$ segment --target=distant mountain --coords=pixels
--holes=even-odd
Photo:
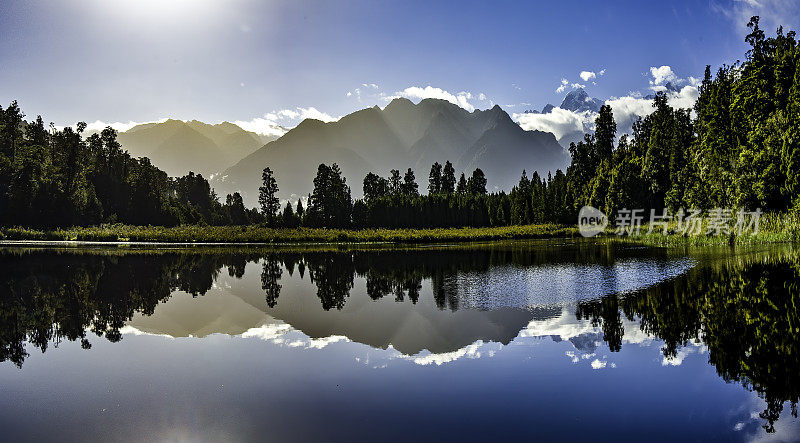
[[[239,190],[250,205],[255,204],[262,169],[268,165],[275,173],[282,198],[298,198],[311,192],[317,168],[320,163],[339,163],[354,196],[361,196],[363,178],[370,171],[386,176],[391,169],[413,168],[421,191],[427,187],[428,172],[432,163],[450,160],[459,174],[463,171],[469,175],[474,168],[481,168],[487,176],[489,189],[510,189],[518,180],[523,168],[531,173],[535,170],[543,174],[567,165],[567,154],[551,133],[523,130],[498,106],[488,110],[469,112],[444,100],[426,99],[417,104],[399,97],[382,109],[376,107],[360,110],[331,123],[307,119],[278,139],[267,144],[217,176],[212,184],[221,196]]]
[[[583,88],[578,88],[568,93],[558,108],[578,113],[598,113],[605,101],[595,98],[590,98]],[[561,134],[558,141],[562,146],[567,147],[572,143],[576,143],[584,139],[584,134],[590,130],[587,122],[595,118],[590,115],[583,123],[583,127],[579,129],[574,130]],[[525,113],[538,114],[551,114],[556,107],[548,103],[543,108],[541,112],[534,110],[526,110]]]
[[[680,92],[680,88],[672,83],[673,82],[667,82],[664,86],[666,92],[672,93],[676,93]],[[652,100],[655,98],[655,94],[649,94],[644,97],[644,98],[648,100]]]
[[[528,109],[522,112],[525,114],[547,114],[551,112],[555,107],[554,105],[547,103],[543,108],[541,112],[534,109]]]
[[[589,96],[583,88],[577,88],[566,95],[559,108],[576,112],[585,112],[583,111],[599,112],[600,108],[604,103],[603,101],[598,99],[589,97]],[[549,109],[546,105],[544,109]]]
[[[149,157],[152,163],[165,171],[172,176],[184,175],[190,171],[201,173],[206,176],[223,170],[255,151],[265,143],[276,138],[264,138],[255,133],[246,131],[233,123],[225,122],[213,125],[194,120],[187,122],[171,119],[164,122],[141,124],[118,134],[118,139],[124,149],[136,157]]]

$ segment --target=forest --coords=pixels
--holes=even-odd
[[[523,171],[519,183],[507,192],[487,192],[485,174],[479,169],[458,177],[450,161],[431,165],[426,189],[420,189],[414,170],[392,170],[388,178],[369,173],[363,180],[363,198],[354,200],[338,165],[319,165],[312,193],[303,201],[280,203],[275,196],[279,186],[269,168],[264,168],[258,208],[246,208],[239,193],[227,195],[222,203],[205,177],[193,173],[173,179],[145,158],[133,158],[123,150],[112,127],[84,138],[85,123],[61,129],[45,125],[41,116],[29,122],[15,101],[0,111],[0,226],[58,227],[89,226],[111,223],[163,226],[194,224],[215,226],[264,224],[269,227],[376,228],[488,227],[547,223],[574,224],[580,207],[590,204],[610,215],[623,208],[666,210],[724,208],[784,212],[800,210],[800,47],[794,31],[786,33],[780,28],[769,38],[759,26],[759,17],[751,18],[746,40],[750,47],[743,61],[720,67],[714,75],[708,65],[693,109],[673,109],[663,91],[654,95],[652,113],[635,121],[632,133],[618,136],[611,107],[604,105],[596,118],[594,132],[568,147],[572,162],[565,170],[543,177]]]

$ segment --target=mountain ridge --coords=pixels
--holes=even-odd
[[[311,192],[317,167],[321,163],[338,163],[355,197],[360,196],[362,180],[369,171],[386,177],[391,169],[404,170],[410,166],[414,171],[421,190],[425,189],[430,165],[434,162],[452,161],[458,173],[465,172],[468,176],[474,168],[481,168],[486,174],[490,190],[509,189],[518,181],[523,169],[539,171],[542,175],[567,165],[567,153],[551,133],[523,130],[499,105],[487,110],[468,111],[445,100],[425,99],[416,104],[405,98],[396,98],[383,109],[376,106],[356,111],[334,122],[306,119],[278,139],[268,143],[216,176],[212,182],[219,195],[240,191],[248,204],[255,204],[262,168],[270,166],[278,182],[280,198],[294,200]]]
[[[191,171],[207,176],[225,169],[261,147],[266,142],[274,140],[243,129],[237,125],[229,122],[210,124],[195,120],[185,121],[174,119],[169,119],[163,122],[144,123],[118,133],[118,141],[133,157],[148,157],[153,163],[172,176],[182,176]]]

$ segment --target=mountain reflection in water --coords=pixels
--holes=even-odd
[[[323,248],[316,249],[200,248],[160,250],[142,249],[103,249],[9,248],[0,250],[0,360],[22,367],[32,347],[43,351],[65,340],[78,341],[88,350],[97,336],[112,342],[123,340],[126,333],[162,335],[173,337],[203,337],[216,333],[259,338],[292,347],[321,348],[332,342],[350,341],[385,350],[388,359],[404,359],[420,364],[442,364],[459,358],[491,355],[513,341],[533,337],[568,340],[576,350],[566,356],[575,361],[589,359],[594,368],[615,364],[607,357],[593,356],[599,345],[605,343],[613,354],[628,344],[662,341],[663,365],[678,364],[687,353],[704,352],[720,377],[758,394],[766,404],[759,416],[766,431],[772,431],[787,401],[795,418],[800,390],[796,376],[800,371],[800,260],[793,251],[780,249],[677,251],[588,242],[518,242],[451,247],[369,249]]]

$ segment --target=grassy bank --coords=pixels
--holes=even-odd
[[[685,235],[679,231],[677,223],[673,222],[668,225],[668,234],[664,235],[662,226],[654,227],[652,234],[649,231],[649,225],[644,225],[638,234],[622,237],[614,235],[613,230],[609,230],[605,233],[621,241],[638,243],[655,246],[708,246],[762,244],[791,243],[800,243],[800,214],[771,214],[762,214],[759,225],[759,229],[757,233],[746,232],[739,236],[734,233],[724,234],[707,234],[709,223],[707,218],[703,219],[701,232],[696,235]]]
[[[107,225],[96,227],[79,227],[46,231],[18,228],[0,229],[0,240],[86,241],[124,242],[203,243],[351,243],[374,242],[399,243],[420,243],[544,238],[579,236],[577,228],[552,224],[482,228],[401,229],[371,229],[357,230],[300,228],[296,229],[273,229],[260,226],[198,226],[192,225],[173,227],[134,226],[122,225]]]
[[[479,228],[401,229],[366,229],[360,230],[304,228],[290,229],[274,229],[261,226],[206,226],[190,225],[174,227],[134,226],[117,224],[94,227],[78,227],[46,231],[23,228],[0,228],[0,240],[124,242],[191,243],[406,243],[460,242],[523,239],[581,237],[576,226],[549,224]],[[705,233],[708,229],[709,220],[704,218],[699,235],[686,235],[681,233],[676,222],[670,223],[667,236],[663,234],[663,227],[655,227],[651,234],[648,225],[643,225],[638,234],[627,236],[616,236],[611,226],[601,235],[612,241],[629,242],[657,246],[705,246],[788,243],[800,243],[800,214],[764,214],[761,218],[758,234],[747,233],[743,235],[727,234],[718,235]]]

